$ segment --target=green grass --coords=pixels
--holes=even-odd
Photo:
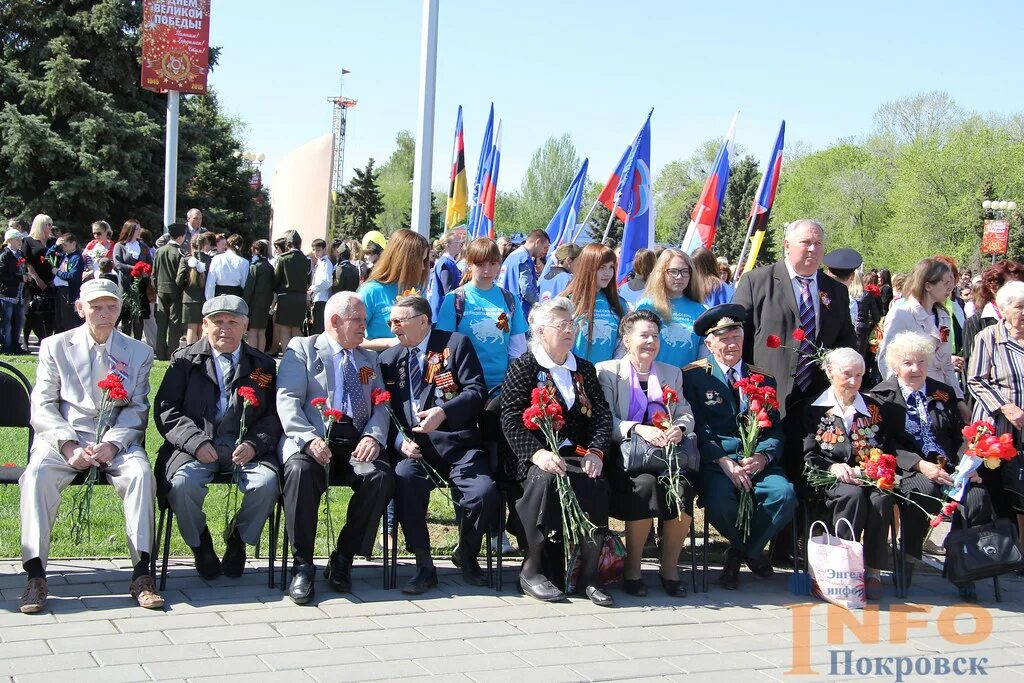
[[[121,502],[111,486],[100,486],[93,490],[91,537],[76,545],[70,537],[70,521],[71,499],[78,487],[68,487],[63,493],[60,513],[52,535],[51,558],[97,558],[124,557],[128,555]],[[3,485],[0,489],[0,558],[20,557],[19,487]],[[428,513],[428,525],[435,554],[448,554],[458,540],[451,503],[436,490],[431,497]],[[26,464],[27,429],[0,428],[0,463]],[[205,504],[209,525],[218,550],[224,545],[219,541],[222,535],[227,486],[213,486],[210,491]],[[336,532],[340,527],[351,491],[343,486],[331,491],[332,514]],[[34,384],[37,362],[35,356],[0,356],[0,360],[16,365]],[[163,441],[150,415],[146,437],[147,449],[152,464]],[[167,368],[168,362],[155,361],[151,375],[150,402],[151,406]],[[318,529],[317,554],[328,555],[334,544],[327,538],[324,517],[322,513]],[[175,529],[172,535],[171,554],[175,556],[190,556],[190,552]],[[265,554],[268,545],[266,528],[260,550]]]

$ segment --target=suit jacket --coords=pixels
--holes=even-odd
[[[470,448],[482,448],[482,441],[478,426],[478,420],[484,409],[487,393],[481,366],[471,342],[462,334],[435,330],[430,333],[426,349],[427,357],[434,355],[441,360],[436,374],[442,375],[451,371],[456,386],[452,390],[456,395],[450,401],[436,396],[437,382],[427,383],[426,379],[418,397],[424,410],[438,405],[445,411],[446,419],[437,429],[427,435],[414,435],[408,376],[409,350],[400,344],[380,353],[379,360],[384,387],[390,392],[392,410],[408,436],[412,436],[424,452],[432,451],[442,459],[457,460]],[[392,447],[398,435],[397,429],[392,423],[388,436],[388,445]]]
[[[740,458],[742,454],[738,426],[740,408],[737,398],[720,367],[713,359],[705,358],[690,364],[683,369],[683,386],[686,397],[693,411],[702,465],[708,465],[723,457]],[[769,414],[773,426],[762,430],[755,452],[762,453],[775,463],[782,454],[783,436],[779,413],[772,409]],[[763,386],[776,386],[774,378],[759,368],[742,362],[743,378],[755,373],[765,375]]]
[[[794,395],[794,376],[799,358],[797,353],[790,349],[769,349],[765,342],[770,335],[776,335],[785,343],[793,347],[792,332],[800,327],[798,304],[785,262],[779,262],[758,268],[744,275],[738,283],[733,302],[745,307],[749,316],[745,325],[744,359],[770,373],[777,383],[782,417],[786,416],[789,407],[805,396],[816,396],[828,387],[828,381],[821,369],[815,366],[811,372],[811,384],[803,396]],[[857,337],[850,315],[848,291],[844,285],[818,270],[816,277],[819,294],[819,314],[816,323],[816,344],[827,349],[842,347],[857,348]]]
[[[153,278],[158,294],[172,295],[180,298],[183,289],[178,285],[177,276],[182,254],[181,247],[173,240],[158,249],[154,258],[153,273]]]
[[[166,441],[158,453],[156,474],[159,488],[164,488],[179,467],[195,458],[195,453],[204,442],[213,442],[218,425],[217,415],[221,386],[218,382],[212,348],[208,338],[204,337],[197,342],[175,352],[156,396],[155,425]],[[253,461],[278,469],[276,446],[281,434],[275,403],[275,362],[270,356],[242,342],[238,369],[233,383],[232,402],[237,400],[237,389],[244,386],[255,390],[260,405],[246,408],[244,441],[255,449]]]
[[[954,388],[957,397],[962,399],[964,394],[952,364],[952,322],[948,313],[943,306],[935,307],[938,314],[938,326],[932,313],[927,311],[911,296],[892,307],[885,319],[884,332],[877,356],[878,366],[883,379],[888,376],[889,370],[885,356],[887,346],[897,334],[906,331],[912,331],[929,338],[933,342],[935,349],[928,371],[928,376]]]
[[[612,415],[612,440],[620,442],[629,437],[630,431],[639,423],[628,419],[630,410],[631,394],[631,364],[628,358],[599,362],[596,366],[599,381]],[[679,397],[679,401],[666,409],[674,425],[680,426],[685,434],[694,434],[694,416],[690,405],[684,396],[683,385],[683,374],[680,368],[655,361],[653,365],[653,369],[662,385],[674,389]]]
[[[324,396],[332,405],[335,391],[335,372],[332,348],[326,333],[314,336],[293,338],[281,362],[278,372],[277,408],[283,430],[279,448],[282,462],[301,452],[311,440],[324,437],[324,425],[319,410],[311,405],[311,399]],[[362,431],[363,436],[370,436],[386,447],[389,416],[384,405],[374,406],[371,397],[373,389],[384,389],[377,353],[357,347],[352,350],[357,367],[372,370],[372,377],[362,386],[371,414]]]
[[[349,261],[339,261],[334,271],[333,278],[332,293],[344,291],[357,291],[360,283],[360,275],[359,268]]]
[[[517,481],[525,479],[533,455],[539,450],[550,448],[540,431],[527,429],[523,422],[523,414],[530,404],[532,390],[538,386],[538,377],[542,372],[550,376],[550,372],[541,367],[531,351],[521,355],[510,364],[505,379],[501,396],[501,415],[502,429],[512,451],[512,458],[503,463],[507,475]],[[568,410],[559,391],[554,392],[556,399],[561,406],[566,425],[559,435],[569,440],[572,446],[595,449],[604,454],[608,453],[611,437],[611,413],[592,363],[576,355],[577,395],[581,387],[592,409],[589,417],[582,412],[584,402],[578,394],[572,408]]]
[[[36,444],[44,444],[58,452],[65,441],[76,441],[84,445],[96,441],[98,406],[94,400],[90,338],[87,325],[83,324],[75,329],[46,338],[41,342],[35,385],[32,392],[31,422],[36,434]],[[102,440],[119,445],[121,450],[127,450],[133,445],[141,446],[144,442],[149,412],[149,378],[153,360],[152,347],[114,330],[108,343],[111,370],[117,363],[126,376],[122,382],[129,395],[128,400],[115,408],[115,419]]]
[[[962,431],[964,424],[957,405],[953,389],[947,385],[932,379],[927,378],[923,390],[927,399],[926,403],[930,422],[935,439],[944,451],[949,465],[948,470],[952,471],[959,460],[959,455],[964,441]],[[891,377],[872,388],[869,394],[884,404],[891,404],[895,407],[892,414],[901,416],[902,420],[899,424],[906,425],[906,402],[896,377]],[[907,450],[915,451],[918,456],[925,456],[914,437],[907,433]]]
[[[808,405],[804,412],[804,427],[805,434],[803,444],[805,462],[824,470],[837,463],[844,463],[856,468],[862,456],[854,447],[850,432],[840,417],[832,414],[832,407]],[[893,403],[883,403],[869,394],[861,394],[868,411],[868,415],[858,415],[854,424],[855,429],[866,429],[869,433],[863,446],[879,448],[883,453],[895,455],[900,471],[909,472],[921,458],[915,451],[913,440],[905,433],[904,424],[905,410],[903,414]]]

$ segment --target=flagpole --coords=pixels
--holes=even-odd
[[[575,229],[574,234],[570,243],[575,243],[582,232],[583,229],[588,223],[594,210],[600,201],[596,199],[595,200],[582,222]]]
[[[423,0],[423,17],[421,37],[420,80],[418,121],[414,163],[413,190],[413,203],[411,218],[413,230],[425,237],[430,237],[430,216],[432,203],[431,176],[433,152],[437,49],[438,11],[439,4],[438,0]]]
[[[739,259],[735,268],[733,278],[735,282],[738,279],[742,273],[742,269],[745,259],[747,249],[752,237],[756,220],[756,211],[752,209],[751,218],[748,228],[748,231],[740,253]],[[755,203],[757,200],[755,197]]]
[[[615,216],[615,212],[619,205],[619,197],[617,196],[610,214],[601,242],[603,244],[605,244],[610,228]]]

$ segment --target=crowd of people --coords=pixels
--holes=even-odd
[[[416,596],[438,585],[427,527],[427,502],[434,487],[447,490],[461,523],[455,561],[470,586],[486,583],[476,557],[503,517],[524,555],[518,583],[525,593],[541,601],[562,600],[573,587],[601,607],[615,602],[598,571],[611,517],[625,522],[624,591],[646,596],[640,561],[656,530],[662,591],[685,596],[677,564],[696,501],[729,545],[718,583],[737,590],[742,564],[762,578],[787,561],[789,524],[802,500],[831,522],[849,520],[839,533],[864,544],[866,597],[880,599],[894,500],[883,487],[864,486],[860,473],[872,452],[894,455],[898,491],[916,504],[899,508],[911,575],[964,446],[961,428],[973,420],[988,420],[1020,449],[1024,414],[1024,265],[1002,260],[974,280],[947,257],[924,258],[904,277],[866,270],[855,250],[825,251],[825,227],[809,218],[786,226],[783,258],[733,280],[733,269],[708,251],[640,250],[628,281],[616,284],[617,251],[597,243],[550,248],[545,231],[532,231],[519,245],[452,232],[433,244],[412,230],[368,234],[362,244],[314,242],[308,257],[294,231],[274,243],[255,242],[246,258],[240,238],[203,231],[201,212],[191,210],[186,225],[172,225],[154,254],[136,222],[126,222],[115,245],[101,223],[79,258],[73,236],[49,246],[45,228],[23,238],[18,226],[9,229],[0,267],[18,263],[17,288],[58,289],[57,276],[76,268],[95,274],[54,298],[85,323],[42,338],[31,412],[36,438],[22,484],[22,549],[28,579],[21,611],[38,613],[46,602],[45,562],[61,489],[81,471],[97,466],[122,495],[135,574],[129,590],[143,608],[163,605],[150,573],[154,495],[171,507],[201,577],[238,576],[280,493],[292,555],[289,596],[306,605],[315,593],[314,547],[321,499],[333,484],[354,489],[324,575],[335,591],[350,591],[353,557],[371,554],[381,518],[387,535],[400,525],[417,570],[403,591]],[[1020,457],[974,474],[957,519],[970,527],[1003,516],[1024,529]],[[229,472],[242,497],[219,556],[202,510],[208,482]],[[139,318],[125,313],[140,278],[153,280],[157,335],[152,346],[140,341]],[[101,381],[113,373],[126,389],[111,422],[97,426]],[[150,412],[164,440],[152,472],[142,443]],[[576,525],[578,581],[566,586],[565,535]],[[149,370],[155,356],[171,360],[152,407],[149,403]],[[825,489],[808,484],[810,468],[834,478]],[[956,586],[964,600],[978,599],[973,583]],[[4,269],[4,321],[13,305]],[[970,310],[959,297],[965,282],[974,296]],[[743,424],[749,414],[759,427],[753,440]],[[105,249],[116,267],[102,271]]]

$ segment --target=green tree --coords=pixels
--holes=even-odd
[[[534,229],[545,229],[553,216],[581,165],[579,156],[569,134],[564,134],[559,137],[548,138],[534,153],[521,185],[521,202],[516,217],[518,232],[527,232]]]
[[[402,130],[396,136],[396,147],[387,161],[380,167],[377,181],[380,190],[383,212],[377,217],[377,226],[386,236],[398,229],[410,227],[411,223],[412,197],[412,184],[415,154],[415,139],[410,131]]]
[[[370,158],[365,169],[355,169],[353,177],[345,187],[338,203],[338,221],[333,224],[337,226],[335,237],[350,238],[358,238],[375,227],[377,218],[384,210],[379,189],[377,185],[377,175],[374,169],[374,160]]]

